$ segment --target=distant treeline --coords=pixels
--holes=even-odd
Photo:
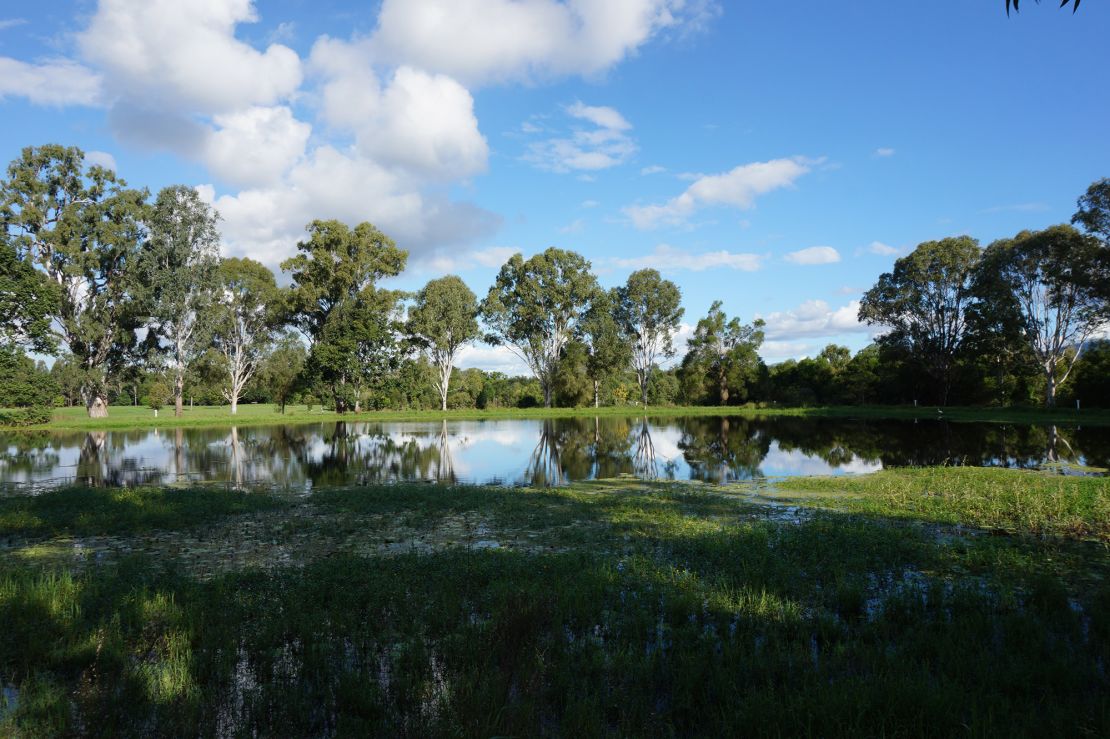
[[[829,345],[817,357],[767,366],[760,356],[764,324],[728,316],[719,300],[700,321],[680,358],[673,344],[684,314],[679,287],[652,269],[635,271],[621,287],[602,289],[583,255],[553,247],[531,257],[511,256],[481,301],[457,276],[437,278],[415,293],[385,290],[377,283],[404,271],[408,254],[373,225],[314,220],[293,257],[280,264],[290,286],[281,288],[269,268],[250,259],[221,257],[218,214],[191,187],[171,186],[156,194],[129,188],[113,171],[86,165],[81,150],[51,145],[25,149],[0,184],[0,216],[4,238],[0,266],[0,407],[38,409],[2,417],[0,422],[37,421],[50,406],[83,404],[91,416],[106,416],[110,404],[176,405],[251,402],[320,405],[337,410],[665,404],[714,405],[761,403],[784,405],[897,404],[1013,405],[1078,399],[1089,406],[1110,405],[1110,342],[1096,340],[1110,318],[1110,180],[1095,182],[1079,200],[1074,222],[997,241],[984,248],[967,235],[924,243],[894,264],[862,298],[859,318],[884,330],[880,339],[853,356],[847,347]],[[530,378],[455,367],[461,349],[478,341],[506,347],[530,369]],[[27,351],[57,357],[50,368],[27,357]]]

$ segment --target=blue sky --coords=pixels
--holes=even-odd
[[[855,300],[898,256],[924,240],[967,233],[983,242],[1069,219],[1089,182],[1110,175],[1109,5],[1085,2],[1075,16],[1047,1],[1007,18],[1001,0],[732,2],[708,0],[387,0],[383,3],[330,0],[82,0],[6,4],[0,14],[0,157],[10,161],[23,146],[51,142],[82,146],[95,161],[113,163],[129,182],[155,189],[178,181],[199,187],[221,212],[227,254],[251,256],[277,268],[312,217],[371,220],[411,252],[409,271],[392,284],[409,290],[444,272],[457,272],[482,296],[507,255],[556,245],[586,254],[604,285],[619,284],[632,269],[653,265],[682,287],[689,325],[721,298],[728,313],[768,321],[767,361],[813,354],[832,341],[858,349],[869,341],[869,330],[855,323]],[[516,369],[505,351],[476,346],[464,355],[463,365]]]

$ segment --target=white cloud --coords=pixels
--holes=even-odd
[[[616,267],[638,269],[651,267],[661,270],[679,270],[702,271],[709,269],[724,268],[746,271],[755,271],[761,268],[766,256],[749,253],[736,253],[723,250],[696,254],[692,254],[665,244],[661,244],[650,254],[628,258],[615,258],[610,261]]]
[[[835,263],[841,261],[841,257],[839,253],[835,248],[827,246],[815,246],[788,253],[784,258],[785,261],[799,265],[819,265]]]
[[[0,20],[0,31],[24,25],[28,22],[26,19],[20,18],[13,18],[9,19],[4,19]]]
[[[895,148],[885,147],[880,147],[874,151],[874,156],[884,158],[893,156],[896,152]]]
[[[683,0],[624,0],[605,2],[587,0],[384,0],[371,42],[377,60],[399,64],[411,64],[427,70],[445,73],[468,84],[522,80],[579,74],[592,75],[612,67],[663,30],[701,27],[712,17],[716,4]]]
[[[812,344],[800,341],[782,341],[771,340],[763,342],[758,352],[766,363],[780,362],[789,359],[799,359],[806,356],[810,356],[816,353],[816,347]]]
[[[666,168],[659,165],[651,165],[641,169],[640,174],[644,176],[661,173],[666,171]]]
[[[680,195],[660,205],[630,206],[622,209],[637,228],[648,229],[663,225],[680,224],[698,209],[705,206],[722,205],[745,209],[752,208],[756,197],[774,190],[790,186],[800,177],[810,171],[813,162],[799,157],[740,165],[725,173],[713,175],[701,175]]]
[[[589,199],[584,201],[580,205],[580,207],[588,209],[597,207],[601,204],[598,200]]]
[[[824,300],[810,300],[791,310],[770,313],[762,317],[766,323],[765,332],[768,339],[778,341],[793,341],[801,338],[830,337],[847,333],[867,333],[871,329],[857,320],[860,301],[854,300],[842,307],[833,309]]]
[[[530,375],[531,373],[526,364],[508,348],[504,346],[491,346],[476,343],[466,345],[460,349],[456,357],[455,366],[461,369],[474,368],[480,368],[489,371],[498,371],[510,376]]]
[[[575,219],[574,221],[558,229],[559,233],[564,234],[577,234],[582,232],[585,226],[584,219]]]
[[[207,140],[204,158],[210,170],[225,181],[238,185],[261,185],[278,180],[303,156],[312,129],[311,125],[295,119],[290,109],[284,106],[272,107],[255,106],[239,112],[219,115],[214,118],[218,128]]]
[[[99,166],[114,171],[118,171],[116,161],[113,155],[107,152],[99,151],[90,151],[85,153],[84,160],[86,165],[93,166]]]
[[[440,274],[455,273],[472,269],[478,266],[490,268],[499,268],[514,254],[520,250],[509,247],[490,247],[482,249],[465,251],[456,250],[452,251],[439,250],[431,254],[420,257],[414,266],[419,269]]]
[[[593,171],[610,168],[626,161],[636,150],[636,144],[627,133],[632,126],[615,108],[600,106],[589,106],[577,102],[565,108],[567,113],[572,118],[592,124],[594,128],[575,128],[569,136],[560,136],[530,144],[523,159],[544,170],[562,173],[573,171]]]
[[[80,105],[91,106],[100,103],[102,92],[102,78],[92,70],[72,60],[63,58],[48,59],[37,63],[28,63],[7,57],[0,57],[0,99],[12,96],[27,98],[33,104],[51,106]]]
[[[900,254],[901,250],[879,241],[874,241],[867,247],[867,251],[873,254],[884,256],[891,256]]]
[[[299,55],[284,45],[272,44],[263,52],[235,38],[235,26],[258,20],[251,0],[192,0],[186,3],[175,0],[101,0],[89,24],[77,37],[83,56],[104,72],[109,92],[131,101],[141,101],[144,107],[208,113],[228,112],[250,105],[270,105],[295,93],[302,80]]]

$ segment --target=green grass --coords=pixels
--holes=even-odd
[[[789,479],[778,484],[782,490],[821,494],[825,496],[808,503],[881,516],[914,518],[938,523],[957,524],[1022,534],[1097,539],[1110,543],[1110,479],[1103,477],[1082,477],[990,468],[959,467],[947,468],[891,469],[856,477],[813,477]]]
[[[178,530],[231,515],[276,509],[284,504],[266,495],[219,488],[95,488],[69,487],[32,496],[16,496],[0,498],[0,532],[11,535],[33,536],[56,535],[103,535],[136,534],[157,529]]]
[[[171,532],[157,532],[165,547],[134,557],[155,534],[138,524],[93,564],[27,563],[24,545],[52,541],[0,528],[0,685],[17,689],[15,709],[0,708],[0,735],[457,736],[983,735],[1042,736],[1107,735],[1110,726],[1110,548],[1084,539],[1103,524],[1107,480],[1070,480],[1010,471],[908,470],[846,480],[805,480],[800,510],[761,504],[762,487],[604,480],[547,490],[406,484],[321,489],[260,519],[227,509]],[[1055,497],[1019,530],[1044,536],[958,536],[934,528],[932,522],[976,524],[977,517],[1046,495]],[[294,564],[275,556],[255,567],[212,567],[197,543],[221,538],[269,552],[304,555]],[[48,516],[55,530],[72,535],[74,522],[104,507],[95,498],[62,492],[41,496],[69,514]],[[232,497],[200,505],[211,513]]]
[[[208,406],[186,407],[181,418],[175,418],[172,408],[163,409],[156,419],[149,408],[130,406],[112,406],[107,419],[88,419],[84,408],[63,408],[56,411],[52,423],[27,429],[81,430],[186,427],[215,427],[301,423],[343,420],[405,420],[545,418],[611,416],[622,417],[644,415],[644,410],[637,406],[605,407],[601,408],[463,409],[444,412],[427,410],[391,410],[339,415],[316,406],[310,412],[302,405],[288,407],[283,415],[271,404],[248,404],[239,406],[237,414],[231,415],[229,406]],[[934,419],[939,415],[935,407],[878,406],[803,408],[787,408],[744,406],[661,406],[648,408],[649,416],[778,416],[871,419]],[[1044,423],[1082,423],[1086,425],[1110,425],[1110,410],[1085,410],[1080,413],[1067,409],[1048,410],[1037,408],[950,408],[943,411],[943,417],[950,420],[1029,424]]]

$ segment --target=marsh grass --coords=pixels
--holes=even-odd
[[[32,567],[0,555],[0,684],[18,689],[17,707],[0,715],[0,735],[430,736],[919,735],[1106,735],[1110,728],[1110,556],[1104,543],[1077,540],[1071,527],[1052,527],[1059,537],[963,536],[879,511],[808,510],[803,516],[778,517],[740,488],[612,480],[545,490],[405,484],[318,490],[309,499],[276,511],[261,540],[312,533],[297,546],[316,552],[302,564],[225,569],[198,578],[184,556],[119,556],[82,569]],[[365,556],[333,547],[334,540],[371,540],[397,527],[426,532],[457,520],[480,521],[485,532],[424,550]],[[1045,521],[1074,505],[1081,519],[1100,510],[1085,503],[1086,487],[1068,487],[1060,494],[1078,499],[1041,512]],[[1010,487],[1040,486],[1020,473],[1007,473]],[[221,536],[208,519],[187,533]],[[229,529],[251,514],[224,515]],[[499,548],[478,547],[480,536],[498,540]],[[964,482],[941,474],[933,487]],[[989,485],[981,495],[1003,495],[1003,485]],[[65,499],[77,510],[89,499]]]
[[[878,515],[910,518],[1032,535],[1095,539],[1110,543],[1110,479],[1103,477],[1084,477],[991,468],[945,467],[889,469],[863,476],[794,478],[780,483],[780,490],[824,494],[807,503]]]

